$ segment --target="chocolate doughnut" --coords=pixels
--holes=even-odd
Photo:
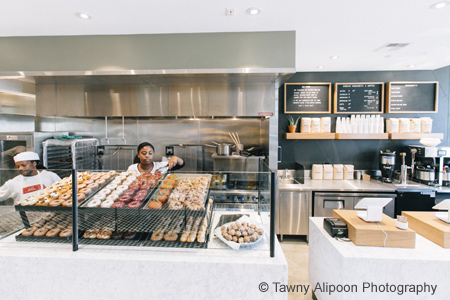
[[[124,232],[123,239],[128,240],[134,239],[136,236],[136,232],[126,232],[125,234]]]
[[[111,208],[124,208],[126,204],[127,203],[120,201],[115,202],[112,206],[111,204]]]
[[[121,196],[116,200],[123,202],[128,203],[132,201],[132,197],[127,195],[123,195]]]
[[[137,201],[141,202],[145,200],[146,196],[142,195],[137,195],[133,198],[133,202],[136,201]]]
[[[111,236],[111,239],[122,239],[123,237],[124,232],[120,231],[115,231],[117,232],[113,232]]]
[[[139,201],[134,201],[130,202],[127,206],[127,208],[134,209],[136,209],[140,207],[142,203]]]
[[[131,189],[126,190],[123,192],[123,196],[128,196],[133,197],[135,195],[136,191],[137,190],[133,189],[129,188]]]

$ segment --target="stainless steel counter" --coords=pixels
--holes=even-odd
[[[317,180],[305,179],[304,184],[279,184],[279,191],[344,191],[349,192],[353,191],[362,192],[396,192],[396,187],[390,184],[386,184],[371,180],[372,181],[354,180]]]

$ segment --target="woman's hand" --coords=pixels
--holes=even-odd
[[[180,158],[176,156],[173,156],[169,159],[168,164],[168,168],[169,170],[176,166],[176,165],[180,165],[183,164],[183,160]]]

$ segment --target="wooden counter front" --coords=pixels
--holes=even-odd
[[[435,216],[434,212],[409,212],[403,211],[402,215],[407,217],[408,224],[410,228],[414,230],[419,234],[429,240],[439,245],[444,248],[450,248],[450,225],[439,219]]]
[[[333,217],[343,220],[348,226],[349,239],[356,245],[361,246],[371,246],[384,247],[384,242],[386,238],[386,247],[411,248],[415,248],[415,244],[416,232],[410,229],[403,230],[396,227],[396,221],[383,213],[382,221],[378,223],[372,222],[366,222],[357,216],[357,210],[333,210]],[[387,240],[384,231],[388,235]]]

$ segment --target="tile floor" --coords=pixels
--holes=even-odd
[[[280,243],[287,261],[288,263],[288,275],[289,285],[309,285],[308,278],[308,244],[306,241],[306,237],[302,236],[283,236],[283,241]],[[305,296],[302,292],[294,293],[288,293],[288,300],[295,300],[299,299],[304,300],[309,300],[313,299],[312,296],[311,287]]]

